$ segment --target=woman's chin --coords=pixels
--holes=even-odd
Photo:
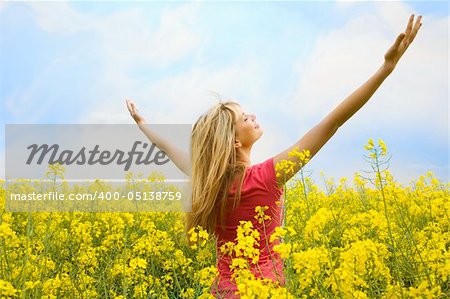
[[[262,129],[258,129],[259,133],[259,135],[258,139],[263,135],[264,131]]]

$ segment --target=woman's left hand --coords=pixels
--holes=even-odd
[[[126,99],[126,101],[127,107],[130,113],[130,114],[138,125],[145,124],[146,122],[144,118],[138,113],[138,110],[134,101],[130,100],[131,99]]]
[[[385,59],[385,65],[391,72],[395,67],[399,60],[405,52],[406,50],[413,41],[418,31],[422,24],[421,21],[422,17],[423,16],[419,15],[414,25],[414,14],[412,14],[409,19],[409,21],[405,32],[400,33],[397,37],[393,45],[389,48],[384,57]]]

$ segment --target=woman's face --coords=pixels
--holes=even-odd
[[[263,132],[259,125],[256,121],[256,115],[248,113],[239,106],[235,106],[238,118],[236,122],[236,140],[240,142],[243,147],[250,147],[262,136]]]

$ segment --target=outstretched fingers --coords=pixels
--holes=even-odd
[[[418,16],[417,20],[414,23],[414,14],[412,14],[409,19],[405,32],[401,32],[397,37],[394,43],[388,50],[385,54],[384,58],[387,66],[391,67],[393,69],[399,60],[405,52],[414,39],[418,31],[421,26],[421,22],[422,16]]]
[[[129,99],[126,100],[127,107],[129,111],[132,115],[137,111],[135,103],[133,101]]]
[[[418,31],[421,26],[421,21],[422,17],[423,16],[419,15],[414,24],[414,14],[412,14],[409,19],[407,27],[405,31],[405,36],[403,40],[403,44],[404,46],[403,50],[406,50],[413,41]]]
[[[411,33],[413,27],[414,15],[415,14],[411,14],[411,15],[408,22],[407,27],[405,31],[406,36],[409,37]]]
[[[418,31],[422,24],[422,22],[421,24],[422,17],[420,14],[417,19],[411,34],[409,41],[410,44],[414,39],[417,34]]]

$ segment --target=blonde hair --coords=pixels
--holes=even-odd
[[[214,233],[217,222],[217,218],[220,212],[220,223],[223,230],[224,216],[227,207],[227,197],[237,175],[240,175],[239,185],[233,201],[233,209],[237,206],[240,200],[241,189],[245,174],[246,165],[242,162],[237,162],[236,157],[235,138],[236,134],[235,129],[238,116],[236,111],[232,106],[240,106],[237,102],[231,101],[220,102],[208,110],[205,114],[201,115],[193,127],[191,138],[191,151],[192,171],[191,175],[192,189],[192,212],[187,213],[187,220],[186,229],[188,233],[190,229],[200,225],[210,233]]]

